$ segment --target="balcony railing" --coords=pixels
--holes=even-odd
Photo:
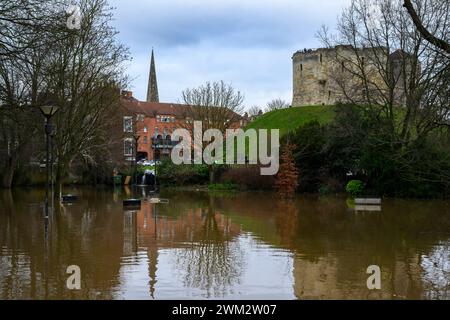
[[[169,140],[171,139],[153,138],[152,139],[152,147],[158,149],[165,149],[172,148],[180,142]]]

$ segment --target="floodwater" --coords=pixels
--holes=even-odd
[[[288,202],[277,200],[273,193],[248,193],[162,192],[159,197],[169,199],[169,203],[151,203],[148,199],[153,196],[146,190],[81,188],[64,190],[79,195],[80,199],[75,204],[55,205],[55,210],[47,221],[44,217],[42,202],[44,191],[35,189],[10,191],[0,191],[0,299],[450,299],[450,202],[386,199],[379,208],[356,210],[353,203],[342,197],[324,197],[302,196]],[[381,289],[369,290],[367,286],[367,268],[372,265],[380,266]],[[67,266],[79,265],[81,290],[69,290],[67,286]],[[138,196],[143,201],[140,211],[123,210],[122,199]]]

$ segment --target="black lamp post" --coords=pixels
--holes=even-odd
[[[137,185],[137,164],[138,146],[138,141],[140,137],[138,134],[134,134],[135,145],[134,148],[134,174],[133,172],[134,180],[134,185]]]
[[[40,106],[40,110],[46,119],[45,127],[46,141],[46,180],[45,203],[45,217],[48,218],[48,205],[49,201],[48,197],[49,191],[50,185],[49,187],[50,167],[49,163],[50,143],[50,137],[52,133],[51,117],[57,112],[58,108],[57,106]]]

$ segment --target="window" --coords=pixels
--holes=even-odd
[[[300,64],[300,71],[303,71],[303,64]]]
[[[321,64],[323,61],[323,56],[324,55],[320,54],[320,58],[319,59]]]
[[[131,138],[128,138],[124,139],[124,156],[133,156],[133,139]]]
[[[123,120],[124,126],[124,132],[133,132],[133,118],[130,116],[124,116]]]
[[[158,122],[162,122],[167,123],[176,121],[174,120],[176,119],[172,116],[157,116],[157,120]]]
[[[144,116],[143,114],[138,114],[136,117],[137,121],[143,122],[145,117]]]
[[[154,132],[154,136],[157,137],[159,133],[159,131],[158,127],[155,127]]]
[[[143,129],[144,133],[147,133],[148,131],[147,125],[146,127],[145,125]]]
[[[147,141],[147,136],[144,136],[143,139],[143,143],[146,144],[147,144],[148,140]]]

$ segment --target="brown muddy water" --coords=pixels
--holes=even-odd
[[[450,201],[383,200],[381,211],[355,211],[354,205],[344,197],[322,197],[300,196],[289,202],[277,200],[273,193],[248,193],[162,192],[160,196],[169,200],[168,204],[154,204],[147,200],[153,196],[145,189],[105,189],[82,188],[64,190],[79,195],[80,199],[75,204],[55,205],[54,212],[47,221],[44,217],[42,202],[44,191],[37,189],[0,191],[0,299],[450,299]],[[381,273],[381,289],[369,290],[367,286],[367,268],[372,265],[379,265]],[[66,283],[69,276],[66,268],[75,264],[80,268],[81,290],[68,290]],[[122,200],[133,196],[143,199],[140,211],[123,210]]]

